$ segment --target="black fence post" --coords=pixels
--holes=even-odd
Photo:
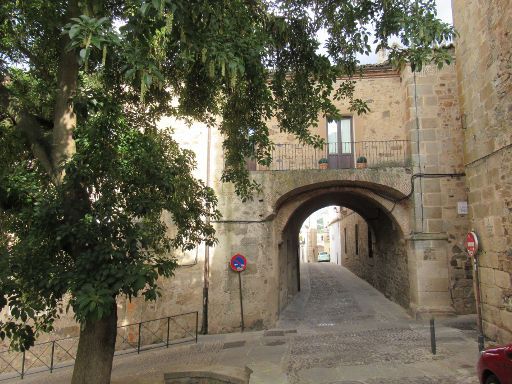
[[[435,322],[434,318],[431,318],[430,321],[430,327],[431,345],[431,350],[433,355],[436,355],[436,343],[435,326]]]
[[[167,349],[169,345],[170,329],[170,317],[167,317],[167,331],[166,344]]]
[[[197,344],[198,338],[198,313],[196,310],[196,322],[195,337],[195,341]]]
[[[52,341],[51,357],[50,368],[50,373],[53,373],[54,363],[54,357],[55,345],[55,341]]]
[[[478,348],[479,352],[481,352],[485,349],[484,342],[484,336],[481,334],[479,334],[477,339],[478,341]]]
[[[138,325],[138,336],[137,351],[138,355],[140,353],[141,343],[141,335],[142,323],[141,321]]]

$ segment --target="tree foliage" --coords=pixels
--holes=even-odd
[[[224,0],[216,1],[192,0],[19,0],[0,3],[0,309],[9,309],[11,315],[0,323],[0,338],[9,337],[14,346],[23,349],[33,344],[35,332],[50,330],[67,294],[77,319],[83,324],[107,316],[117,295],[142,296],[153,301],[158,295],[157,277],[171,275],[176,265],[171,250],[181,247],[189,248],[200,242],[214,243],[214,232],[207,219],[218,217],[213,191],[192,177],[193,154],[180,148],[169,129],[156,129],[161,116],[174,116],[217,126],[224,136],[226,165],[222,181],[234,183],[241,198],[248,198],[256,186],[246,173],[245,158],[251,158],[268,165],[272,146],[266,121],[276,118],[282,131],[295,134],[302,143],[320,146],[323,140],[309,132],[321,115],[337,116],[332,99],[345,99],[357,113],[368,111],[364,101],[354,99],[352,78],[358,74],[358,55],[370,52],[372,43],[390,51],[390,58],[397,66],[409,62],[415,70],[427,62],[446,63],[451,59],[441,45],[455,34],[452,28],[436,19],[434,0]],[[167,233],[162,211],[169,212],[178,231],[172,237]],[[326,54],[319,53],[318,32],[327,30]],[[391,47],[392,37],[403,44]]]

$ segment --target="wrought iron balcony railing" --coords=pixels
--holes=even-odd
[[[387,141],[371,141],[326,143],[321,149],[302,144],[275,144],[272,153],[272,164],[268,167],[262,166],[251,160],[247,162],[248,170],[253,171],[266,171],[306,170],[324,168],[321,163],[327,164],[328,169],[375,168],[398,167],[406,167],[410,165],[410,142],[406,140],[391,140]],[[358,159],[365,161],[362,166],[358,166]]]

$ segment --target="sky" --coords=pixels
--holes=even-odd
[[[440,19],[451,24],[453,24],[452,17],[451,0],[437,0],[437,5],[438,15]]]

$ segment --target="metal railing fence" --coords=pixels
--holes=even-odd
[[[194,311],[177,315],[164,317],[131,324],[122,325],[117,327],[116,343],[114,356],[141,352],[147,350],[191,342],[197,343],[198,333],[198,312]],[[57,369],[72,366],[76,357],[79,337],[77,336],[37,343],[27,351],[23,352],[8,350],[0,351],[0,381],[16,378],[23,378],[27,375],[47,371],[52,372]]]
[[[319,169],[319,159],[327,159],[330,168],[339,169],[346,169],[355,168],[358,157],[365,157],[367,168],[405,167],[410,165],[410,141],[406,140],[389,140],[387,141],[370,141],[326,143],[322,148],[315,148],[309,145],[288,143],[284,144],[274,144],[272,152],[272,164],[268,167],[262,166],[252,161],[248,161],[248,169],[252,171],[275,171]]]

